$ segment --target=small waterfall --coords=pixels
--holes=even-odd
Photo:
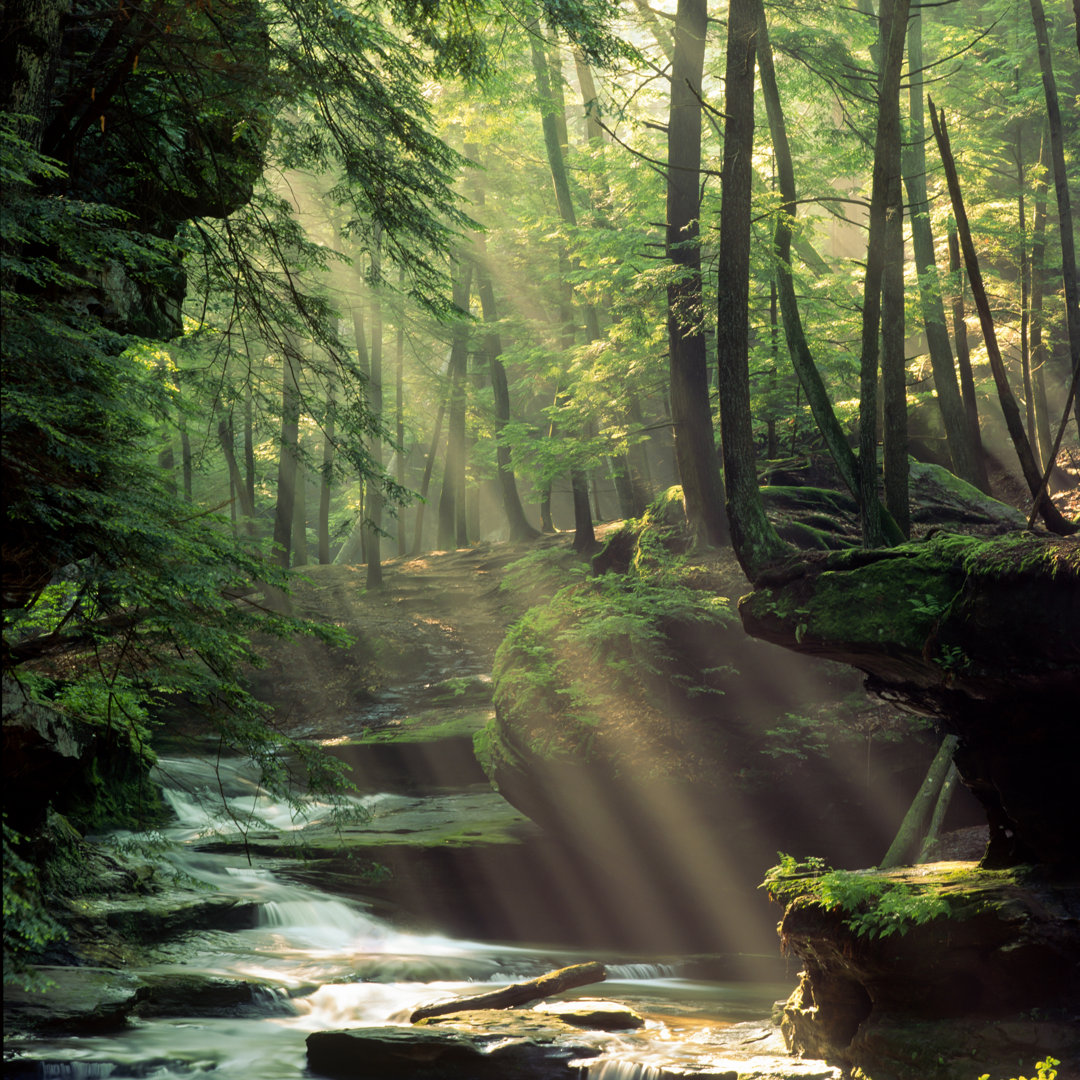
[[[664,1071],[659,1067],[633,1062],[614,1060],[605,1060],[588,1065],[587,1080],[663,1080]]]
[[[677,970],[674,965],[658,964],[632,963],[634,964],[625,964],[607,965],[608,980],[652,980],[677,977]]]

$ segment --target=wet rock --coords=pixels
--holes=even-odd
[[[14,986],[4,987],[4,1025],[5,1037],[15,1033],[31,1033],[37,1031],[84,1033],[107,1031],[124,1027],[134,1007],[148,995],[143,981],[133,975],[109,969],[89,967],[39,967],[34,970],[45,982],[45,990],[27,990]]]
[[[788,903],[780,930],[786,949],[805,963],[798,987],[784,1006],[782,1026],[789,1045],[797,1052],[859,1066],[875,1078],[931,1079],[980,1074],[992,1068],[1015,1072],[1019,1046],[1032,1035],[1035,1017],[1047,1022],[1051,1040],[1031,1045],[1031,1053],[1080,1054],[1080,1036],[1062,1037],[1062,1031],[1080,1015],[1080,884],[1051,884],[1018,872],[985,872],[970,863],[938,863],[866,877],[908,887],[916,895],[944,898],[949,913],[918,925],[914,920],[886,935],[858,934],[846,923],[851,914],[816,902],[811,877],[797,886],[805,891]]]
[[[583,1029],[608,1031],[631,1030],[643,1027],[645,1023],[644,1018],[628,1006],[617,1002],[598,1000],[580,999],[575,1001],[555,1002],[547,1002],[535,1006],[535,1011],[556,1017],[566,1023]]]
[[[252,982],[191,973],[168,973],[142,975],[145,989],[134,1006],[132,1014],[142,1017],[178,1016],[220,1016],[287,1015],[296,1013],[286,994]]]
[[[566,1045],[558,1040],[557,1022],[547,1019],[547,1027],[524,1037],[507,1036],[501,1032],[469,1035],[428,1025],[405,1028],[366,1028],[314,1033],[307,1038],[308,1067],[314,1074],[347,1080],[520,1080],[570,1080],[580,1075],[569,1061],[593,1055],[596,1051],[586,1045]]]

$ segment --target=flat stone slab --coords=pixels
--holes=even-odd
[[[124,1027],[132,1010],[148,993],[142,980],[133,975],[107,968],[40,966],[34,970],[46,983],[47,990],[29,991],[13,986],[4,987],[4,1036],[43,1030],[64,1031],[106,1031]]]
[[[507,1037],[500,1032],[472,1035],[421,1025],[409,1027],[362,1028],[314,1033],[307,1038],[308,1068],[317,1075],[348,1080],[559,1080],[579,1077],[578,1068],[569,1062],[597,1052],[587,1045],[568,1045],[549,1040],[539,1033],[529,1038]]]

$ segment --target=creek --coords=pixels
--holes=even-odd
[[[588,958],[578,949],[459,939],[437,933],[404,930],[360,900],[343,898],[286,879],[288,860],[274,860],[274,867],[249,863],[241,854],[218,854],[201,850],[208,838],[255,814],[263,828],[298,833],[321,824],[318,805],[301,821],[287,807],[248,791],[241,770],[190,759],[162,760],[159,772],[177,821],[169,828],[169,866],[177,878],[256,906],[255,925],[237,930],[199,930],[157,947],[155,961],[134,973],[158,985],[175,977],[191,988],[190,1010],[175,1004],[167,1015],[135,1017],[117,1032],[26,1041],[10,1040],[6,1051],[21,1054],[6,1064],[5,1077],[95,1078],[150,1077],[161,1080],[210,1074],[223,1080],[289,1080],[307,1076],[304,1039],[310,1031],[406,1023],[414,1007],[447,997],[478,992],[477,983],[499,986]],[[787,992],[788,984],[707,981],[680,976],[677,958],[660,964],[631,956],[601,956],[609,970],[607,982],[568,993],[569,997],[602,997],[627,1003],[647,1018],[646,1027],[633,1035],[602,1036],[610,1061],[582,1068],[581,1077],[598,1078],[660,1076],[651,1062],[698,1061],[708,1046],[708,1032],[767,1015],[772,1002]],[[381,792],[356,799],[359,808],[383,817],[416,803],[416,797]],[[245,982],[253,987],[249,1000],[214,1006],[201,999],[199,979],[208,987]],[[225,803],[215,806],[195,793],[216,788],[224,772]]]

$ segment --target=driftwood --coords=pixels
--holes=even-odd
[[[550,972],[537,978],[482,994],[420,1007],[411,1014],[410,1022],[414,1023],[423,1019],[467,1010],[512,1008],[539,1000],[570,989],[605,980],[607,973],[603,964],[595,961],[570,966]]]

